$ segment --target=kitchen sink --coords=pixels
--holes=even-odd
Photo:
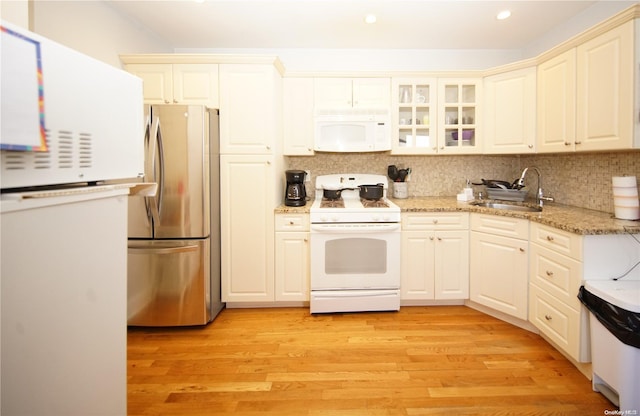
[[[481,207],[497,209],[501,210],[505,210],[525,212],[541,212],[543,208],[539,207],[511,204],[505,203],[501,203],[485,201],[475,201],[470,203],[470,205]]]

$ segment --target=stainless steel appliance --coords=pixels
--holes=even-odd
[[[204,325],[214,319],[224,305],[220,300],[220,248],[218,111],[199,106],[173,105],[156,105],[145,108],[147,124],[145,136],[146,155],[145,166],[145,181],[158,183],[158,194],[153,197],[132,197],[129,206],[128,292],[128,324],[134,326],[169,326]]]
[[[385,175],[351,174],[320,175],[316,179],[316,197],[310,209],[311,233],[311,288],[310,305],[311,313],[348,312],[386,310],[398,310],[400,306],[400,208],[387,198],[388,183]],[[383,186],[382,197],[374,199],[361,198],[362,189],[373,184]],[[334,199],[324,197],[325,190],[341,190]]]
[[[306,205],[306,191],[304,181],[305,183],[306,172],[302,170],[287,170],[285,173],[286,180],[285,205],[288,206],[295,206],[297,207]]]

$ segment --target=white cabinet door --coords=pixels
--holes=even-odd
[[[314,80],[311,78],[283,78],[283,149],[284,155],[313,155],[314,140]]]
[[[309,232],[275,232],[275,301],[309,301],[310,282]]]
[[[316,110],[323,109],[329,109],[333,110],[338,109],[350,109],[353,107],[352,96],[352,80],[343,78],[316,78],[314,82],[315,84],[315,97],[314,101]]]
[[[537,73],[537,152],[566,152],[575,150],[576,133],[575,129],[576,93],[576,49],[572,49],[539,65]]]
[[[607,32],[577,47],[577,113],[576,150],[597,150],[630,149],[633,144],[634,109],[634,46],[633,37],[634,33],[633,20]]]
[[[219,93],[218,89],[219,73],[219,69],[217,64],[173,64],[173,94],[175,102],[189,104],[201,104],[213,108],[219,108]]]
[[[127,64],[125,69],[143,79],[143,94],[145,103],[152,104],[201,104],[213,108],[219,108],[218,75],[218,64],[166,64]]]
[[[265,155],[221,155],[220,167],[221,195],[221,254],[222,298],[223,302],[274,301],[274,251],[273,244],[274,232],[272,203],[275,183],[273,157]]]
[[[532,67],[487,77],[484,80],[484,153],[491,154],[535,153],[536,127],[536,68]]]
[[[333,110],[359,108],[389,108],[390,104],[391,90],[390,78],[315,78],[315,109],[318,110],[326,109]]]
[[[128,64],[125,68],[127,71],[139,77],[143,80],[143,90],[144,102],[150,104],[168,104],[173,103],[173,64]]]
[[[435,282],[435,259],[434,240],[433,233],[428,233],[421,231],[402,231],[401,287],[401,299],[427,300],[435,298],[434,290]]]
[[[437,80],[433,78],[393,78],[392,83],[392,154],[437,154]]]
[[[473,78],[465,79],[444,79],[438,79],[438,118],[437,122],[438,134],[438,154],[474,154],[482,152],[481,126],[482,80]]]
[[[438,231],[435,236],[435,299],[469,299],[469,231]]]
[[[523,320],[527,319],[528,276],[527,272],[528,266],[528,241],[472,231],[470,241],[471,254],[470,259],[470,300]]]
[[[389,109],[391,98],[391,86],[389,78],[357,78],[353,80],[353,108]]]
[[[281,79],[275,68],[271,65],[229,64],[221,64],[220,70],[220,154],[273,154],[275,143],[280,140],[280,126],[282,114],[281,87]]]
[[[403,214],[402,221],[403,227],[401,253],[401,299],[408,300],[459,299],[469,299],[469,214],[447,213],[439,213],[423,214],[409,213]]]

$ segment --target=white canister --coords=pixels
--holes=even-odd
[[[612,177],[613,193],[614,215],[617,219],[633,220],[640,219],[640,202],[638,196],[637,180],[635,176]]]
[[[408,198],[408,183],[406,182],[393,182],[393,196],[394,198],[403,199]]]

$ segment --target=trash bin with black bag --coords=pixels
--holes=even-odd
[[[601,393],[622,411],[640,415],[640,280],[598,280],[596,281],[586,281],[579,291],[578,297],[590,312],[591,351],[593,376],[592,383],[593,390]]]

